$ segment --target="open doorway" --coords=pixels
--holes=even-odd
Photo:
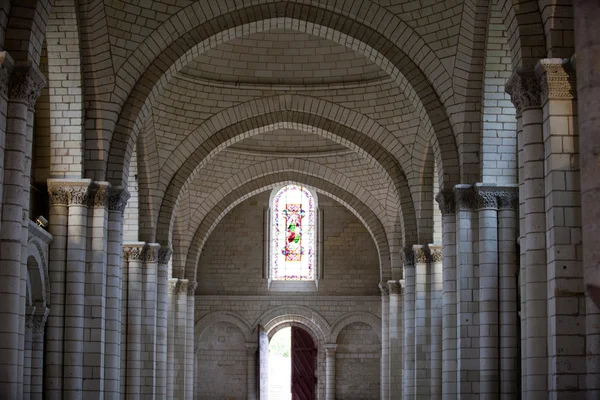
[[[317,350],[311,335],[301,328],[293,326],[281,329],[273,335],[269,343],[268,374],[268,400],[316,400],[316,378]]]

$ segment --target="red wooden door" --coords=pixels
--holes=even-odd
[[[315,393],[316,391],[316,359],[317,351],[312,338],[305,330],[292,326],[292,400],[312,400],[316,399]]]

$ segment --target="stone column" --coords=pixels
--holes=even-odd
[[[519,352],[520,337],[518,333],[518,318],[517,311],[518,307],[517,298],[517,276],[518,272],[517,261],[516,238],[518,234],[518,224],[516,211],[518,206],[518,187],[505,187],[503,191],[499,193],[498,202],[498,244],[499,276],[499,290],[500,352],[500,398],[504,400],[510,400],[518,397],[519,365],[520,361]]]
[[[435,400],[442,398],[442,350],[443,346],[442,337],[442,304],[443,282],[442,246],[429,245],[430,255],[429,273],[430,289],[430,304],[429,308],[430,318],[430,382],[431,391],[430,399]]]
[[[167,398],[167,366],[168,310],[168,264],[172,254],[171,248],[161,248],[158,255],[157,290],[157,316],[156,339],[156,398]]]
[[[497,213],[498,205],[495,186],[490,185],[478,184],[474,187],[478,195],[479,255],[479,328],[480,343],[479,350],[480,384],[480,395],[486,399],[497,399],[500,391],[499,382],[499,314],[498,310],[499,302],[498,241],[498,218]]]
[[[32,114],[36,100],[45,84],[45,80],[35,64],[16,62],[11,74],[6,115],[6,135],[0,143],[3,147],[4,161],[3,180],[0,184],[3,188],[0,232],[0,292],[4,300],[0,305],[0,326],[5,327],[0,337],[0,394],[7,398],[17,398],[22,396],[23,390],[23,353],[25,326],[25,316],[21,304],[23,284],[22,268],[27,259],[23,259],[23,239],[27,237],[23,231],[24,219],[28,220],[27,209],[23,206],[29,203],[29,172],[26,168],[31,156],[28,152],[28,138],[32,133]],[[4,68],[5,63],[9,64],[5,55],[3,60],[3,76],[9,71]]]
[[[403,300],[404,300],[404,370],[404,378],[403,391],[405,399],[412,399],[415,395],[415,277],[414,254],[412,248],[406,248],[403,250],[404,264],[404,273],[405,283]]]
[[[387,283],[380,283],[379,286],[381,293],[381,321],[382,325],[381,340],[381,354],[380,377],[380,399],[389,399],[389,377],[390,373],[389,366],[389,291]]]
[[[442,216],[442,254],[443,272],[442,309],[443,313],[442,330],[442,397],[449,400],[457,398],[457,304],[456,281],[456,230],[455,199],[453,191],[439,192],[436,197]]]
[[[256,400],[257,398],[256,365],[257,359],[258,343],[246,343],[247,365],[247,400]]]
[[[145,245],[143,250],[142,295],[141,342],[142,343],[140,381],[140,392],[142,398],[153,399],[156,397],[155,387],[156,369],[157,362],[156,358],[157,294],[157,277],[159,244],[155,243],[150,243]]]
[[[586,305],[586,386],[590,398],[600,398],[600,347],[596,345],[600,340],[600,263],[600,247],[597,242],[600,235],[600,169],[600,137],[599,133],[600,121],[600,109],[597,102],[600,97],[600,70],[597,66],[600,62],[600,3],[593,0],[574,0],[574,26],[575,32],[578,110],[579,144],[581,168],[581,202],[583,257],[583,267],[586,291],[589,296]]]
[[[431,332],[430,305],[430,280],[429,264],[430,258],[429,249],[425,246],[415,245],[413,246],[415,270],[415,307],[414,330],[415,344],[414,348],[415,358],[415,392],[416,398],[423,399],[431,397],[431,388],[430,339]]]
[[[63,397],[69,399],[83,399],[84,349],[85,297],[86,265],[87,235],[87,212],[90,180],[78,180],[68,181],[64,180],[63,186],[67,194],[68,209],[67,248],[66,273],[65,277],[66,281],[65,323],[64,338]]]
[[[168,311],[167,322],[167,399],[173,399],[175,394],[175,349],[176,343],[175,326],[177,322],[176,318],[177,304],[177,285],[178,279],[174,278],[168,279],[167,286]]]
[[[578,135],[576,126],[577,112],[575,70],[568,59],[541,59],[536,66],[535,72],[540,81],[542,108],[543,112],[545,187],[547,285],[549,389],[551,396],[570,395],[575,387],[584,388],[578,383],[585,379],[585,370],[576,370],[573,366],[586,364],[585,335],[585,317],[582,311],[585,307],[581,245],[580,192]],[[566,350],[564,343],[571,343]]]
[[[403,281],[397,281],[391,280],[387,282],[389,291],[389,349],[390,355],[389,359],[390,381],[390,391],[389,395],[390,399],[401,399],[403,386],[403,344],[404,340],[403,333],[403,298],[402,287]]]
[[[44,336],[45,326],[49,310],[46,308],[41,309],[36,309],[36,312],[30,317],[28,329],[30,333],[31,343],[30,383],[29,398],[32,400],[40,400],[44,397],[43,388],[44,360]]]
[[[145,243],[139,242],[137,243],[126,243],[123,247],[123,259],[126,263],[127,285],[123,287],[123,292],[127,293],[126,345],[126,360],[125,364],[126,372],[126,379],[125,383],[126,389],[125,396],[127,399],[132,398],[140,398],[142,361],[141,359],[142,343],[143,283],[143,272],[144,250]]]
[[[106,270],[106,312],[104,366],[104,396],[106,400],[116,400],[120,397],[121,353],[121,337],[122,323],[121,318],[122,294],[123,212],[130,195],[126,189],[112,187],[109,192],[108,199],[107,261]]]
[[[197,282],[189,282],[187,289],[186,327],[186,342],[185,346],[186,350],[185,357],[185,400],[193,400],[194,390],[194,333],[195,293],[197,286]]]
[[[479,351],[479,325],[478,314],[479,310],[477,301],[478,291],[478,278],[476,273],[477,255],[474,245],[478,239],[478,221],[476,217],[477,197],[471,185],[456,185],[454,191],[456,198],[456,259],[457,285],[456,289],[457,297],[457,382],[458,396],[462,399],[479,399],[478,391],[480,378]]]
[[[26,311],[25,318],[25,337],[24,350],[23,379],[23,394],[22,398],[29,400],[31,396],[31,372],[32,350],[32,326],[33,310],[31,310],[32,307],[35,311],[35,307],[28,306]]]
[[[185,279],[178,279],[175,289],[176,293],[174,297],[175,302],[174,341],[174,398],[182,400],[186,398],[186,380],[187,350],[186,346],[187,334],[187,297],[189,280]]]
[[[325,346],[326,360],[326,364],[325,368],[326,376],[325,400],[335,400],[335,392],[336,370],[335,372],[336,364],[336,352],[337,344],[328,344]]]
[[[268,382],[269,364],[268,366],[269,346],[269,341],[268,334],[261,325],[259,328],[259,380],[260,400],[268,400],[269,385]]]
[[[83,383],[83,399],[104,399],[104,375],[106,320],[107,246],[108,212],[107,208],[110,186],[109,182],[96,182],[91,185],[90,200],[87,222],[87,229],[89,235],[86,258],[86,266],[84,294],[85,313],[84,322],[84,332]]]
[[[540,87],[538,79],[532,71],[518,68],[507,84],[506,89],[521,118],[523,155],[525,230],[525,243],[520,244],[525,247],[526,277],[526,316],[527,320],[526,333],[526,395],[531,398],[545,398],[548,389],[547,380],[548,369],[547,348],[547,303],[546,227],[544,171],[544,145],[542,125],[543,117],[540,101]]]

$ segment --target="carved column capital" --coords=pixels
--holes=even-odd
[[[440,263],[443,261],[442,246],[436,246],[429,246],[431,263]]]
[[[394,281],[392,280],[387,282],[388,288],[390,295],[401,295],[402,293],[402,286],[399,281]]]
[[[569,59],[552,58],[550,59],[541,59],[537,64],[535,68],[535,72],[538,77],[540,83],[542,102],[546,102],[549,99],[563,99],[570,100],[577,97],[576,77],[575,70]]]
[[[249,356],[255,356],[258,349],[258,343],[245,343],[246,349],[246,354]]]
[[[462,210],[474,210],[478,208],[479,203],[477,194],[474,190],[472,185],[459,184],[454,187],[454,191],[457,211]]]
[[[158,253],[158,263],[163,265],[168,264],[171,258],[172,254],[173,253],[171,248],[163,248],[161,247]]]
[[[160,248],[160,245],[157,243],[150,243],[145,246],[144,245],[143,254],[143,260],[148,263],[151,263],[158,262],[158,256]]]
[[[106,208],[111,187],[109,182],[96,182],[91,185],[90,202],[90,206],[102,208]]]
[[[180,295],[186,294],[187,296],[189,281],[186,279],[178,279],[175,286],[174,291],[175,294]]]
[[[438,204],[440,211],[442,215],[455,214],[456,209],[455,198],[454,193],[450,190],[440,191],[436,196],[435,199]]]
[[[535,73],[530,69],[519,67],[513,74],[505,86],[505,92],[509,94],[512,102],[517,110],[517,114],[521,114],[525,110],[529,108],[537,108],[541,107],[541,90],[539,80]]]
[[[123,245],[123,260],[132,261],[136,261],[140,262],[145,261],[144,258],[145,257],[144,252],[145,242],[139,242],[137,243],[127,243]]]
[[[192,281],[188,282],[187,293],[187,295],[191,297],[195,296],[195,293],[198,285],[197,282],[190,282]]]
[[[427,246],[423,246],[415,245],[414,247],[413,245],[413,249],[415,260],[415,264],[429,264],[431,261],[431,255],[430,250]]]
[[[48,308],[44,307],[41,311],[37,310],[31,315],[26,316],[25,324],[25,328],[27,332],[38,333],[43,333],[49,312]]]
[[[114,211],[123,213],[125,209],[127,202],[130,197],[130,193],[128,191],[125,187],[111,187],[111,188],[108,194],[107,205],[109,211]]]
[[[329,358],[333,358],[336,356],[337,346],[336,344],[327,344],[325,345],[325,349],[326,357]]]
[[[381,294],[382,297],[388,297],[389,295],[389,289],[387,284],[383,282],[379,282],[379,287]]]
[[[0,95],[6,97],[8,96],[8,90],[10,86],[10,81],[12,74],[14,66],[14,62],[12,58],[5,50],[0,53]]]
[[[414,266],[414,253],[412,247],[406,247],[402,249],[403,255],[403,262],[405,267],[410,267]]]
[[[476,185],[474,189],[477,195],[478,201],[478,209],[498,209],[498,198],[497,196],[498,192],[498,188],[494,185]]]
[[[50,200],[50,205],[78,205],[87,206],[90,193],[91,180],[89,179],[72,180],[60,179],[48,179],[47,181]]]
[[[12,74],[10,81],[9,98],[12,100],[22,101],[26,102],[29,109],[33,110],[35,107],[35,103],[46,84],[45,78],[35,63],[27,62],[16,62]]]
[[[517,210],[519,205],[518,186],[514,185],[515,186],[506,186],[502,187],[502,190],[498,192],[498,208],[507,210],[508,209]]]

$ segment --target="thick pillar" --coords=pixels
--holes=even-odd
[[[516,238],[518,234],[517,208],[518,204],[518,187],[505,187],[503,191],[499,193],[498,202],[498,247],[499,289],[500,359],[500,400],[510,400],[519,397],[518,383],[520,378],[520,363],[519,344],[521,339],[519,333],[518,306],[518,291],[517,278],[519,270],[517,256]]]
[[[389,399],[389,377],[390,373],[389,366],[389,290],[387,284],[382,282],[379,286],[381,293],[381,321],[382,325],[381,340],[381,354],[380,377],[380,399]]]
[[[497,399],[500,391],[499,382],[499,328],[499,282],[498,259],[498,217],[497,213],[498,205],[495,185],[477,184],[475,188],[479,199],[478,210],[479,242],[478,241],[479,255],[479,336],[480,397],[486,399]]]
[[[107,203],[108,213],[106,278],[106,311],[104,365],[104,399],[109,400],[117,400],[120,396],[121,354],[121,333],[122,329],[121,312],[122,287],[123,223],[123,214],[129,195],[126,189],[112,187],[109,192]]]
[[[403,344],[404,340],[403,327],[404,318],[403,311],[403,296],[402,289],[403,281],[395,281],[391,280],[387,282],[389,291],[389,351],[390,355],[389,360],[390,379],[389,386],[389,398],[395,400],[402,399],[403,379]]]
[[[436,245],[429,245],[430,254],[429,273],[430,290],[429,291],[430,303],[429,307],[430,321],[430,397],[433,400],[442,399],[442,351],[443,347],[442,336],[442,315],[443,310],[442,297],[443,289],[442,246]]]
[[[336,351],[337,345],[333,344],[327,344],[325,348],[326,356],[326,362],[325,371],[326,375],[325,390],[325,400],[335,400],[335,392],[336,388],[335,384],[336,376]]]
[[[187,327],[187,297],[189,280],[185,279],[178,279],[175,288],[175,294],[174,298],[175,304],[174,329],[174,357],[173,361],[174,367],[174,399],[183,400],[186,398],[186,355],[187,351],[186,346],[187,335],[186,337]]]
[[[428,399],[431,395],[431,368],[430,359],[431,344],[430,291],[430,275],[429,271],[430,263],[430,255],[429,250],[426,246],[416,245],[413,248],[414,255],[415,285],[414,293],[415,298],[414,339],[415,345],[414,349],[415,357],[415,394],[417,399]]]
[[[525,246],[526,282],[526,301],[525,305],[526,323],[526,363],[526,395],[528,399],[547,398],[548,384],[547,380],[548,370],[547,347],[547,276],[546,253],[546,227],[544,169],[544,145],[542,125],[543,117],[540,101],[540,87],[538,79],[532,71],[519,69],[513,75],[507,84],[506,90],[511,95],[511,99],[517,110],[517,117],[521,119],[522,138],[519,142],[522,148],[524,188],[523,186],[525,221],[525,243],[521,242],[521,246]]]
[[[144,243],[140,242],[138,243],[126,243],[123,247],[123,260],[126,265],[127,285],[123,286],[123,290],[127,295],[127,320],[122,322],[126,324],[126,351],[125,374],[126,378],[125,383],[125,398],[140,398],[141,375],[142,363],[141,357],[142,345],[143,277]]]
[[[168,280],[167,287],[168,311],[167,322],[167,399],[173,399],[175,394],[175,349],[176,343],[175,326],[177,322],[176,317],[177,303],[178,279],[173,278]]]
[[[156,338],[156,398],[167,398],[167,361],[168,321],[168,265],[172,252],[170,248],[161,248],[158,255],[157,288],[157,315]]]
[[[598,101],[600,97],[600,28],[600,3],[593,0],[574,0],[574,28],[575,32],[578,110],[579,144],[581,168],[581,203],[583,258],[583,265],[586,290],[589,296],[586,306],[586,387],[590,398],[600,398],[600,346],[596,345],[600,342],[600,247],[597,242],[600,235],[600,156],[600,109]]]
[[[403,391],[405,399],[412,399],[415,395],[415,277],[414,254],[412,248],[406,248],[403,250],[404,262],[404,273],[405,283],[403,300],[404,300],[404,370],[404,378]]]
[[[189,282],[187,289],[186,325],[185,344],[185,400],[193,400],[194,390],[194,321],[195,299],[195,293],[197,286],[197,282]]]
[[[28,141],[32,134],[32,118],[35,102],[45,84],[45,80],[36,65],[29,63],[21,63],[17,62],[12,70],[7,104],[5,137],[0,138],[0,143],[3,147],[4,161],[3,180],[0,184],[3,187],[0,231],[0,290],[3,300],[0,304],[0,356],[0,396],[8,398],[20,398],[23,393],[23,352],[25,328],[24,307],[21,307],[24,286],[22,268],[26,261],[23,257],[23,239],[27,237],[23,229],[23,219],[28,219],[25,206],[29,201],[29,171],[26,166],[31,157],[31,148]],[[10,60],[5,56],[2,62],[2,75],[7,76]]]
[[[450,191],[437,193],[436,197],[442,216],[442,256],[443,272],[442,309],[443,313],[442,328],[442,399],[456,399],[457,393],[457,313],[456,274],[455,260],[456,256],[456,222],[454,193]]]
[[[32,316],[33,311],[31,308],[35,309],[35,307],[28,306],[26,311],[25,332],[24,354],[23,356],[24,360],[23,373],[23,399],[29,400],[31,396],[31,372],[32,350],[33,345],[32,342]]]
[[[477,197],[471,185],[456,185],[454,191],[456,198],[456,259],[457,285],[456,289],[457,299],[457,381],[458,397],[462,399],[479,399],[480,368],[479,361],[479,344],[478,295],[479,287],[476,267],[477,263],[477,254],[474,246],[478,238],[478,221],[476,212],[477,206]]]
[[[142,279],[142,301],[141,338],[142,348],[140,377],[141,375],[140,388],[141,398],[148,399],[154,399],[156,396],[155,377],[156,379],[155,370],[157,363],[156,357],[157,295],[157,287],[158,253],[161,245],[155,243],[149,243],[144,247]]]
[[[246,343],[247,365],[247,400],[257,400],[257,391],[256,372],[256,368],[258,347],[258,343]]]
[[[259,351],[259,382],[260,400],[268,400],[268,394],[269,390],[268,379],[269,367],[268,363],[269,349],[269,341],[268,334],[261,325],[259,328]]]

